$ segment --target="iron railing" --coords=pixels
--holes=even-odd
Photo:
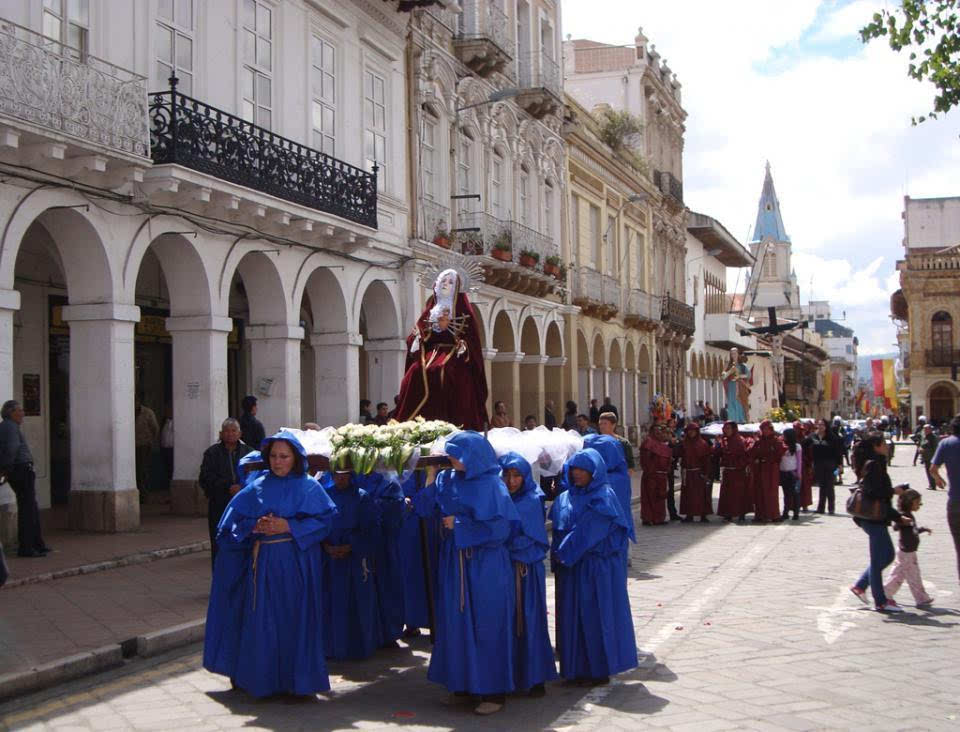
[[[664,195],[668,195],[675,199],[678,203],[683,203],[683,189],[682,182],[671,173],[666,171],[658,171],[654,170],[654,183]]]
[[[460,20],[460,37],[466,39],[474,39],[481,38],[490,40],[502,51],[511,57],[512,40],[509,31],[510,25],[504,11],[492,0],[464,0]]]
[[[509,222],[504,222],[485,212],[476,211],[458,213],[458,228],[476,228],[477,232],[458,232],[456,236],[458,249],[464,254],[483,255],[489,255],[497,242],[508,243],[512,241]],[[517,251],[511,244],[509,261],[516,261]]]
[[[438,234],[446,233],[449,240],[454,239],[450,233],[451,224],[450,209],[430,199],[422,198],[420,202],[420,236],[423,241],[433,242]]]
[[[377,229],[377,172],[367,172],[176,91],[176,81],[174,77],[170,91],[150,94],[151,152],[155,164],[179,164],[302,205],[341,217]]]
[[[618,281],[613,276],[605,275],[590,267],[580,266],[573,276],[573,300],[587,301],[596,303],[619,310],[621,305],[621,289]]]
[[[928,368],[948,368],[955,364],[960,365],[960,350],[942,349],[929,349],[925,351],[925,366]]]
[[[633,288],[629,292],[626,303],[625,316],[629,318],[652,320],[660,320],[660,298],[653,296],[641,289],[637,288]]]
[[[695,328],[695,311],[693,307],[673,298],[669,295],[662,296],[661,311],[661,321],[665,322],[679,330],[693,334]]]
[[[538,265],[540,270],[547,257],[560,255],[559,244],[553,239],[515,221],[506,222],[511,235],[513,252],[515,252],[515,261],[519,259],[520,254],[525,251],[531,252],[537,255]]]
[[[559,64],[541,51],[532,53],[520,58],[518,63],[519,79],[519,87],[523,89],[534,89],[543,88],[559,98],[561,94],[561,76]]]
[[[144,77],[48,38],[27,28],[5,20],[0,20],[0,114],[26,121],[50,130],[125,153],[147,157],[150,139],[147,116],[147,81]]]

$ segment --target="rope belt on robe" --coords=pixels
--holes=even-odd
[[[465,568],[464,559],[472,559],[473,553],[472,548],[463,549],[459,550],[460,583],[460,612],[462,613],[465,608]]]
[[[524,618],[523,595],[523,581],[528,573],[528,568],[526,563],[518,562],[514,562],[515,572],[515,593],[516,597],[515,604],[515,612],[516,618],[515,622],[516,628],[516,635],[521,638],[524,634]]]
[[[689,469],[683,468],[682,471],[683,475],[682,476],[681,487],[685,486],[687,483],[687,477],[686,479],[687,474],[692,472],[697,473],[701,473],[703,469]]]
[[[253,596],[253,610],[256,610],[257,588],[257,572],[258,556],[260,551],[261,545],[286,543],[294,540],[291,536],[283,538],[268,540],[263,540],[259,539],[255,540],[252,551]]]

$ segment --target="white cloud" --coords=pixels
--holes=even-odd
[[[754,222],[766,159],[771,162],[787,230],[791,237],[802,300],[810,299],[810,276],[814,276],[813,297],[831,300],[835,316],[844,311],[866,350],[887,352],[896,335],[888,314],[888,296],[896,284],[894,262],[901,257],[903,196],[960,195],[955,172],[960,161],[957,133],[958,113],[912,128],[910,117],[928,111],[934,90],[906,77],[906,59],[891,52],[882,39],[862,48],[845,42],[867,23],[882,0],[805,0],[774,4],[753,0],[734,2],[637,3],[633,0],[563,0],[563,33],[609,43],[630,43],[638,24],[679,76],[688,117],[684,161],[684,194],[690,208],[712,215],[743,241]]]

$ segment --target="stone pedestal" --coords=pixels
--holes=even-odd
[[[321,426],[333,425],[337,426],[351,422],[356,422],[359,417],[359,349],[363,340],[359,333],[340,332],[342,333],[313,334],[309,340],[314,351],[316,402],[316,418]]]
[[[63,320],[70,324],[70,373],[71,487],[69,513],[69,527],[80,530],[115,532],[137,529],[140,522],[139,495],[136,489],[134,435],[134,325],[141,317],[137,306],[103,303],[63,307]]]

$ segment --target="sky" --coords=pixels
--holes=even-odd
[[[639,25],[678,77],[687,117],[683,165],[684,199],[689,208],[715,217],[744,244],[754,224],[766,160],[770,162],[786,230],[793,243],[793,264],[803,300],[830,300],[833,318],[856,330],[862,354],[895,352],[896,331],[889,317],[889,295],[900,287],[895,261],[903,256],[903,197],[960,196],[960,111],[913,127],[910,119],[932,108],[934,88],[906,77],[907,55],[893,53],[882,38],[863,46],[858,32],[879,8],[899,5],[881,0],[732,0],[720,3],[715,0],[562,0],[562,34],[606,43],[631,45]]]

